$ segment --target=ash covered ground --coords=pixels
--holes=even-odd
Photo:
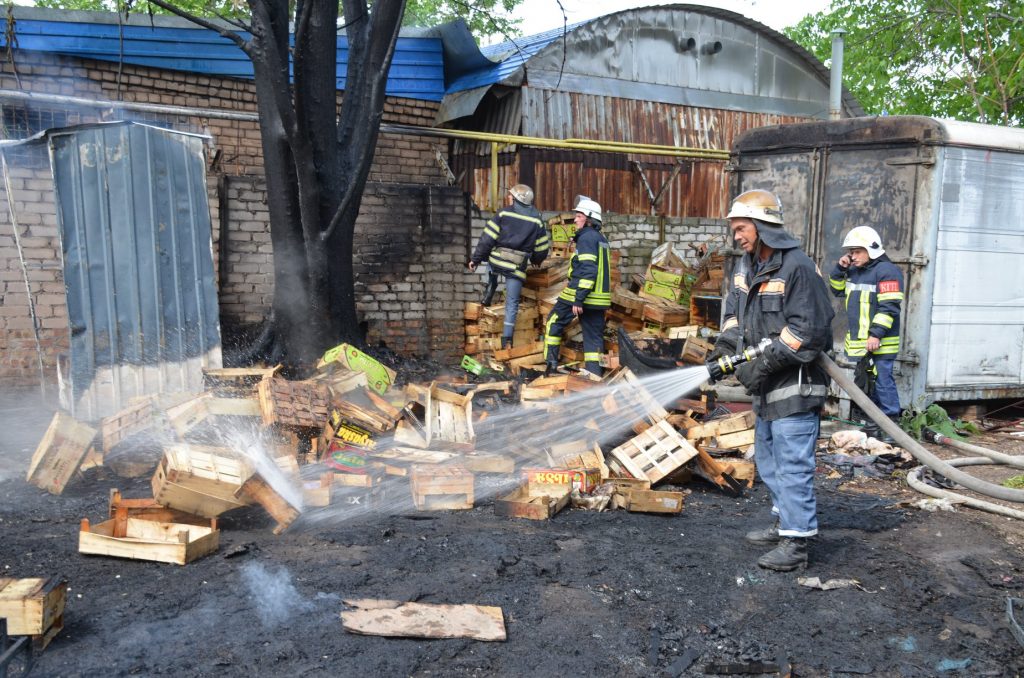
[[[764,549],[745,544],[743,533],[767,520],[767,493],[759,486],[739,500],[694,481],[683,514],[675,516],[565,510],[548,523],[507,519],[494,515],[492,500],[505,481],[483,484],[473,511],[419,513],[397,500],[381,513],[305,516],[281,536],[272,535],[273,520],[257,507],[223,515],[220,551],[184,567],[81,555],[76,550],[80,518],[104,519],[110,487],[119,487],[126,496],[148,496],[149,478],[125,479],[95,468],[73,481],[61,496],[50,495],[24,482],[28,461],[53,412],[31,390],[0,397],[0,577],[65,576],[70,587],[63,631],[37,659],[32,676],[172,675],[177,676],[296,675],[699,676],[726,665],[791,661],[797,676],[1020,676],[1024,671],[1024,650],[1011,634],[1006,616],[1007,597],[1024,597],[1024,532],[1018,522],[971,510],[935,513],[893,505],[921,498],[892,480],[827,480],[822,472],[818,481],[821,534],[811,548],[811,565],[806,572],[782,574],[760,570],[754,562]],[[390,639],[345,633],[339,618],[343,598],[383,598],[407,601],[496,605],[504,610],[508,641]],[[797,576],[856,579],[861,587],[822,591],[797,585]]]

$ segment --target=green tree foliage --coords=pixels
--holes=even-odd
[[[834,0],[827,11],[807,16],[795,26],[786,30],[786,34],[828,64],[831,57],[831,31],[838,28],[847,30],[844,63],[844,83],[870,114],[918,114],[997,124],[1020,126],[1024,121],[1024,4],[1017,0]]]
[[[433,26],[464,18],[472,33],[479,38],[498,36],[503,39],[521,34],[518,27],[521,21],[508,16],[522,0],[408,0],[403,22],[404,26]],[[144,0],[36,0],[35,6],[58,9],[101,11],[138,11],[169,14],[167,10]],[[249,9],[243,0],[175,0],[175,5],[184,11],[197,16],[245,18]]]

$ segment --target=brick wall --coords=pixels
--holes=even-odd
[[[220,297],[222,327],[260,322],[269,307],[273,289],[270,241],[258,127],[256,122],[121,111],[105,112],[96,108],[3,104],[3,129],[7,138],[24,138],[44,129],[109,119],[148,122],[178,130],[207,134],[209,199]],[[0,65],[0,88],[97,99],[171,105],[255,113],[253,82],[125,65],[118,76],[118,64],[16,50],[14,62]],[[54,381],[57,354],[68,349],[67,323],[52,184],[45,149],[9,154],[19,229],[37,313],[47,381]],[[0,213],[0,384],[30,384],[38,381],[37,353],[31,317],[9,213],[5,201]],[[438,149],[446,155],[446,144],[428,138],[385,134],[380,137],[369,181],[382,185],[445,184],[436,156]],[[394,318],[390,311],[371,311],[366,319],[378,337],[426,354],[432,342],[412,339],[423,332],[426,308],[415,317]],[[435,103],[389,97],[384,110],[384,122],[420,125],[431,125],[438,107]],[[220,267],[221,193],[223,189],[227,218],[223,271]],[[398,274],[372,267],[362,273],[361,285],[374,284],[372,276],[385,273],[389,282]],[[423,242],[427,252],[444,249],[433,241],[453,225],[443,225]],[[459,199],[441,207],[465,215]],[[370,215],[359,221],[384,224],[387,218]],[[419,235],[422,220],[413,219],[410,227]],[[392,320],[396,325],[395,333],[382,326]],[[452,223],[463,223],[465,216],[451,217]],[[422,222],[439,224],[440,216]],[[436,301],[423,298],[424,307]]]

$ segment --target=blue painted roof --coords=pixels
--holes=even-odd
[[[120,27],[115,23],[104,23],[19,19],[16,24],[17,48],[108,61],[119,61],[123,50],[124,63],[135,65],[229,77],[253,79],[253,69],[248,57],[231,41],[208,29],[170,26],[126,25]],[[399,38],[389,75],[386,89],[387,95],[440,102],[445,93],[442,42],[440,38]],[[338,89],[344,89],[347,64],[347,39],[339,36],[338,40],[336,77]],[[123,48],[118,30],[123,30]],[[0,35],[0,45],[5,45],[5,39]]]
[[[523,64],[545,47],[554,41],[562,38],[563,32],[567,33],[589,22],[583,21],[533,35],[480,48],[481,53],[491,59],[501,59],[492,66],[469,73],[458,78],[451,83],[446,91],[450,93],[491,85],[500,82],[517,71]]]

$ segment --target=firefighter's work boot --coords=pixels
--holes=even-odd
[[[545,376],[550,376],[558,373],[558,365],[557,361],[548,361],[546,364]]]
[[[807,538],[782,537],[777,547],[757,560],[757,564],[763,568],[781,572],[787,572],[806,567],[808,561]]]
[[[503,350],[512,348],[513,342],[513,338],[509,336],[503,336],[501,340],[501,347]]]
[[[765,528],[750,531],[746,533],[745,540],[750,543],[758,545],[771,545],[776,544],[780,541],[779,528],[780,523],[777,518],[774,523]]]

